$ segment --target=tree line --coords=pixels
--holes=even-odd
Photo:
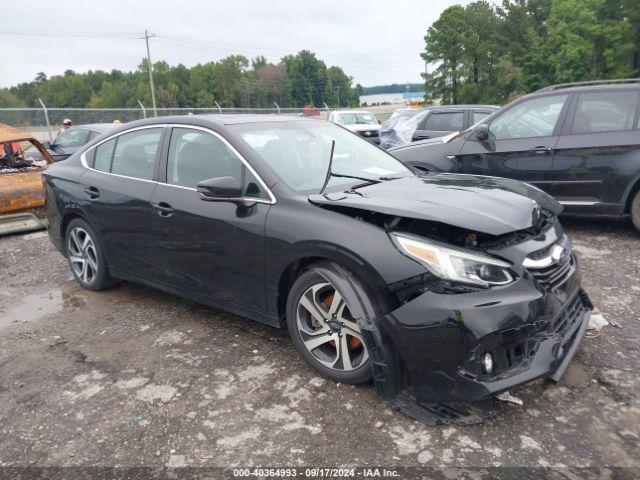
[[[278,64],[270,63],[262,55],[250,60],[242,55],[232,55],[218,61],[199,64],[189,68],[181,64],[172,67],[164,61],[153,62],[153,74],[157,106],[171,108],[213,107],[217,103],[222,107],[274,108],[274,101],[281,107],[298,108],[308,104],[322,107],[325,103],[331,107],[357,106],[363,88],[359,85],[353,86],[353,79],[337,66],[328,66],[311,51],[303,50],[295,54],[284,56]],[[98,70],[79,73],[69,70],[60,75],[49,77],[44,73],[39,73],[33,81],[22,83],[8,89],[0,89],[0,107],[39,107],[38,97],[49,107],[106,108],[139,107],[138,100],[148,107],[152,106],[147,63],[145,58],[134,72],[115,70],[109,72]]]
[[[433,70],[425,76],[425,92],[435,98],[441,97],[444,103],[505,103],[514,96],[557,83],[603,79],[638,77],[640,73],[640,9],[637,0],[504,0],[497,6],[483,0],[463,6],[455,5],[446,9],[427,31],[423,59],[432,65]]]

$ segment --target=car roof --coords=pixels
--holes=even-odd
[[[301,121],[305,120],[312,121],[317,121],[317,118],[301,116],[270,114],[204,114],[202,115],[198,115],[184,116],[178,117],[182,119],[195,117],[216,122],[223,125],[229,125],[247,123],[282,122],[289,121]]]
[[[615,91],[636,90],[640,89],[640,84],[636,83],[605,83],[601,84],[581,85],[573,85],[563,86],[561,85],[548,87],[535,91],[528,95],[532,96],[539,95],[555,94],[569,92],[600,91]]]
[[[330,113],[344,114],[343,113],[347,114],[351,114],[362,113],[371,114],[371,112],[367,110],[359,109],[353,109],[349,110],[335,110]]]
[[[425,109],[431,110],[448,109],[475,109],[479,108],[486,109],[497,109],[501,107],[495,105],[473,104],[459,104],[457,105],[437,105],[425,107]]]
[[[218,127],[222,127],[239,124],[262,123],[272,123],[298,121],[323,121],[315,117],[269,114],[199,114],[195,115],[177,115],[152,117],[138,120],[117,125],[118,129],[118,133],[123,132],[135,127],[158,124],[177,124],[207,126],[217,125]]]
[[[86,124],[72,125],[69,129],[75,129],[80,128],[92,130],[102,133],[117,127],[122,124],[104,123],[92,123],[90,124]]]

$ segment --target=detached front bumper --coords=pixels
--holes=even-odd
[[[382,333],[393,342],[395,362],[400,363],[406,374],[408,386],[419,404],[481,400],[521,384],[543,377],[548,377],[557,381],[570,363],[585,332],[592,307],[585,293],[581,290],[579,275],[576,271],[560,290],[552,293],[541,288],[530,278],[521,278],[509,287],[465,294],[440,294],[425,292],[386,316],[379,324]],[[494,361],[494,368],[489,375],[481,369],[480,356],[490,352]]]

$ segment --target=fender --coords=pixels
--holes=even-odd
[[[327,242],[317,242],[303,241],[287,247],[285,254],[272,259],[267,263],[266,282],[267,310],[274,316],[278,314],[278,301],[282,293],[280,289],[281,281],[293,266],[302,261],[316,259],[320,261],[330,261],[342,265],[362,279],[366,279],[369,287],[375,292],[379,292],[386,283],[377,271],[359,255],[354,252],[339,245]]]

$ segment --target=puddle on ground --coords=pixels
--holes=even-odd
[[[4,297],[0,305],[0,328],[2,328],[15,323],[30,322],[38,320],[44,316],[58,312],[65,308],[76,308],[81,306],[85,302],[82,298],[59,289],[53,289],[43,293],[27,295],[16,299],[12,301]]]

